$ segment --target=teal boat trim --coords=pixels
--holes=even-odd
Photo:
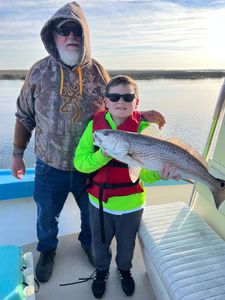
[[[26,173],[21,180],[16,179],[16,178],[11,175],[11,171],[8,169],[1,169],[0,172],[0,200],[4,200],[15,199],[19,198],[30,197],[33,195],[34,185],[34,168],[30,169],[26,169]]]
[[[34,185],[34,168],[31,168],[26,170],[26,176],[25,174],[21,180],[17,179],[11,175],[11,171],[8,169],[1,169],[0,172],[0,200],[7,200],[21,198],[30,197],[33,195]],[[187,182],[180,180],[182,181],[166,180],[161,180],[151,184],[146,184],[146,186],[171,186],[178,185],[187,184]]]

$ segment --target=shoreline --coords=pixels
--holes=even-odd
[[[190,80],[199,79],[217,79],[225,77],[225,70],[108,70],[108,72],[111,77],[120,74],[128,75],[137,80],[162,79],[192,79]],[[0,80],[24,80],[28,70],[0,70]]]

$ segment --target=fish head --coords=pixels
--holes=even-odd
[[[129,143],[125,136],[124,137],[121,131],[106,129],[102,129],[104,130],[96,130],[93,135],[94,139],[94,144],[99,147],[106,152],[111,156],[117,159],[121,159],[127,155],[129,151]]]

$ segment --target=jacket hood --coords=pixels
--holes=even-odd
[[[41,38],[45,47],[47,51],[55,60],[61,64],[64,63],[61,61],[55,44],[53,35],[54,27],[59,21],[66,20],[70,20],[79,23],[82,29],[82,48],[80,62],[78,63],[82,68],[86,66],[91,63],[91,56],[90,39],[88,26],[86,18],[80,6],[76,2],[68,3],[57,11],[55,13],[50,19],[46,22],[41,31]]]

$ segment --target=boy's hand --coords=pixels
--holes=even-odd
[[[154,110],[150,110],[148,111],[142,111],[141,114],[145,121],[151,122],[152,123],[156,123],[158,126],[160,130],[163,126],[164,126],[166,122],[164,116],[160,113]]]
[[[180,174],[176,174],[176,167],[168,164],[169,163],[165,163],[162,167],[162,168],[159,173],[160,173],[160,175],[161,179],[166,180],[171,179],[175,180],[179,180],[181,179],[181,175]]]
[[[102,154],[106,157],[111,157],[108,153],[103,150],[102,149]]]

